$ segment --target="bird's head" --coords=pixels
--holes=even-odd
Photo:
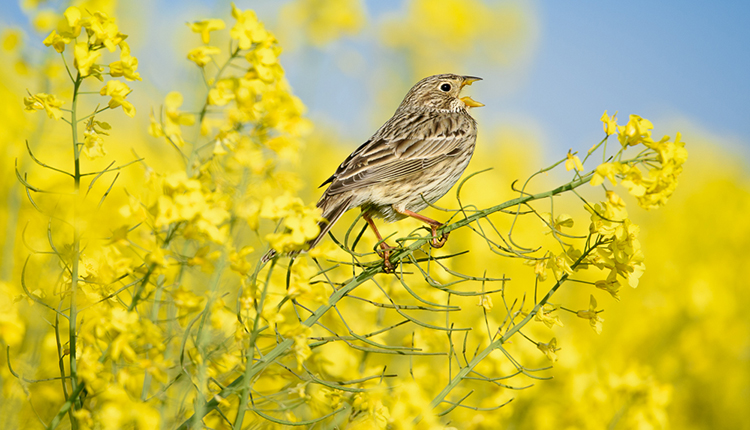
[[[408,109],[434,109],[450,111],[454,112],[472,107],[480,107],[485,105],[475,101],[468,96],[460,97],[460,93],[464,86],[469,85],[474,82],[482,79],[482,78],[471,76],[464,76],[452,74],[442,74],[431,76],[423,79],[413,86],[407,94],[399,107],[399,110]]]

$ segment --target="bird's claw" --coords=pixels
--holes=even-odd
[[[443,232],[438,241],[437,234],[437,228],[443,225],[436,226],[432,225],[431,228],[433,237],[430,241],[430,245],[434,248],[440,248],[444,246],[447,241],[450,232]]]
[[[391,251],[396,248],[386,245],[384,242],[381,246],[383,251],[375,251],[383,260],[385,273],[394,273],[394,266],[390,259],[390,255]]]

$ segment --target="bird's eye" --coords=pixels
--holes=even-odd
[[[441,90],[445,92],[447,92],[451,90],[451,85],[447,83],[443,83],[440,87]]]

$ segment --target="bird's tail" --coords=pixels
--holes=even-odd
[[[340,198],[339,196],[328,196],[327,198],[323,198],[318,202],[317,206],[322,209],[322,215],[325,220],[318,223],[320,231],[317,237],[308,242],[309,245],[308,250],[314,247],[325,237],[328,232],[338,220],[350,207],[351,197]],[[274,258],[277,254],[277,250],[271,249],[262,257],[261,261],[265,263]],[[289,254],[294,256],[300,251],[296,251]]]

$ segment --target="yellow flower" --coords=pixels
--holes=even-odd
[[[199,21],[187,24],[193,32],[201,34],[202,42],[206,44],[210,42],[210,32],[212,31],[221,30],[225,28],[225,24],[223,20],[219,19],[209,19],[207,20]]]
[[[175,290],[172,293],[173,302],[178,312],[178,317],[180,324],[184,325],[185,322],[188,315],[201,309],[203,305],[204,298],[195,294],[190,290],[181,285]]]
[[[313,354],[307,342],[307,338],[311,335],[311,328],[300,324],[284,333],[285,337],[291,337],[295,340],[292,349],[298,365],[298,369],[302,371],[302,364]]]
[[[626,205],[624,201],[613,191],[608,190],[605,194],[608,202],[612,205],[617,208],[622,208]]]
[[[378,397],[383,395],[372,392],[361,392],[355,394],[352,404],[353,413],[351,414],[350,423],[347,428],[354,430],[387,429],[392,421],[389,409],[383,405],[383,401]]]
[[[493,307],[493,303],[491,297],[488,295],[484,294],[480,296],[480,302],[477,304],[485,309],[484,310],[490,312]]]
[[[275,220],[283,218],[297,211],[303,207],[303,203],[301,199],[290,194],[287,193],[274,199],[267,197],[264,199],[260,213],[260,217],[268,219]]]
[[[268,39],[270,35],[264,28],[263,24],[257,19],[255,12],[251,10],[241,11],[232,2],[232,16],[236,19],[236,23],[230,31],[230,38],[238,41],[238,45],[241,50],[249,49],[254,43],[258,43]]]
[[[73,38],[78,37],[81,31],[82,24],[87,23],[85,20],[82,20],[82,15],[80,9],[74,6],[67,8],[63,15],[66,19],[66,24],[67,22],[69,28],[65,29],[65,34]]]
[[[563,252],[556,256],[550,256],[548,259],[548,266],[552,271],[556,278],[556,279],[560,279],[565,273],[569,275],[573,273],[573,270],[570,265],[572,261],[567,253]]]
[[[276,45],[264,44],[255,48],[246,55],[246,59],[252,64],[255,71],[260,79],[265,82],[272,82],[280,79],[283,75],[283,70],[278,63],[278,56],[282,50]]]
[[[610,180],[613,185],[617,185],[616,175],[621,173],[623,167],[621,163],[615,162],[608,162],[600,164],[595,170],[594,174],[590,182],[592,186],[597,186],[603,183],[605,178]]]
[[[116,48],[121,42],[127,38],[127,35],[120,33],[114,19],[109,17],[106,13],[98,11],[94,13],[92,17],[84,24],[89,31],[93,34],[91,40],[92,45],[104,45],[110,52],[114,52]]]
[[[246,246],[238,251],[232,250],[229,254],[230,269],[234,271],[243,276],[247,276],[253,268],[254,264],[247,260],[247,256],[251,254],[254,250],[254,248],[250,246]]]
[[[164,136],[164,131],[160,122],[156,118],[153,109],[149,114],[150,122],[148,130],[149,135],[156,137],[160,137]]]
[[[626,188],[630,194],[636,197],[643,197],[654,182],[648,178],[644,178],[641,171],[637,167],[633,166],[628,168],[622,181],[622,185]]]
[[[142,80],[138,73],[136,71],[138,67],[138,60],[130,55],[130,49],[128,44],[124,41],[119,44],[121,49],[120,56],[120,60],[112,63],[109,65],[110,69],[110,73],[112,77],[117,77],[122,76],[131,81],[138,80]]]
[[[559,214],[553,221],[551,213],[542,213],[541,216],[543,219],[544,225],[546,229],[545,235],[551,233],[549,229],[550,227],[554,230],[560,232],[564,226],[565,227],[570,228],[574,226],[574,220],[570,215],[566,214]]]
[[[90,159],[94,159],[102,157],[107,154],[103,146],[104,141],[101,135],[108,135],[108,133],[103,130],[108,130],[111,128],[109,124],[105,122],[95,121],[94,116],[93,116],[88,119],[84,134],[84,144],[83,153]]]
[[[541,282],[545,281],[547,278],[547,265],[549,260],[545,255],[545,258],[541,258],[537,260],[525,260],[524,264],[529,266],[533,266],[535,275],[537,280]]]
[[[607,292],[614,298],[619,301],[620,300],[619,291],[620,287],[620,283],[617,277],[616,272],[614,269],[610,274],[606,280],[595,281],[595,287],[603,290]]]
[[[112,378],[112,374],[107,371],[103,363],[98,360],[102,353],[91,346],[84,346],[78,354],[78,374],[88,387],[97,392],[98,392],[108,385]],[[99,322],[103,323],[107,319],[103,318]],[[84,332],[84,337],[88,334]],[[105,324],[96,324],[102,326]]]
[[[545,324],[548,328],[552,328],[555,325],[564,326],[558,315],[552,316],[549,315],[557,309],[553,305],[546,304],[538,310],[535,316],[535,321],[541,322]]]
[[[306,207],[298,197],[294,197],[287,193],[275,199],[268,197],[264,200],[259,217],[273,220],[283,218],[284,232],[267,234],[265,238],[274,249],[281,252],[287,252],[304,249],[308,241],[315,238],[320,231],[318,223],[323,220],[320,209],[316,207]]]
[[[565,163],[565,167],[567,171],[574,169],[577,171],[583,171],[583,166],[578,156],[571,153],[569,149]]]
[[[62,117],[62,112],[60,108],[64,101],[58,100],[55,95],[50,95],[43,93],[39,93],[34,95],[24,98],[25,110],[29,111],[44,110],[50,118],[57,120]]]
[[[607,115],[607,111],[605,110],[601,118],[603,125],[604,130],[607,136],[617,133],[617,112],[613,115],[611,117]]]
[[[177,109],[183,104],[183,96],[178,92],[174,91],[167,94],[164,104],[166,109],[165,122],[163,132],[166,136],[179,145],[185,144],[182,135],[182,126],[192,126],[195,122],[195,115],[183,113]]]
[[[601,334],[602,328],[602,324],[604,320],[597,314],[601,311],[596,311],[597,303],[593,295],[590,295],[590,304],[588,310],[581,310],[577,312],[577,316],[584,319],[589,319],[591,327],[597,334]]]
[[[122,106],[123,111],[130,117],[134,117],[136,111],[134,106],[129,102],[125,100],[125,98],[131,90],[125,83],[119,81],[111,80],[106,83],[106,85],[100,91],[101,96],[110,96],[111,98],[107,105],[113,109]]]
[[[78,409],[74,411],[73,410],[72,414],[77,422],[79,429],[84,430],[94,429],[95,425],[94,420],[91,413],[88,409]]]
[[[292,267],[287,295],[292,298],[299,298],[305,301],[311,301],[320,304],[326,303],[328,299],[328,295],[321,283],[310,282],[318,272],[318,268],[310,265],[306,264],[306,260],[301,260]]]
[[[209,63],[212,59],[211,56],[219,54],[222,52],[219,48],[211,46],[202,46],[189,51],[187,56],[188,60],[195,62],[198,66],[202,67]]]
[[[63,36],[59,34],[54,30],[44,39],[43,44],[46,46],[52,46],[57,52],[62,53],[64,50],[66,45],[71,42],[71,38]]]
[[[541,342],[537,343],[537,347],[540,351],[544,353],[550,361],[557,361],[556,351],[558,351],[556,338],[553,337],[548,343],[543,343]]]
[[[237,83],[237,79],[227,78],[219,80],[209,91],[207,103],[211,105],[221,106],[225,105],[235,98],[235,94],[234,90]]]
[[[87,76],[91,73],[90,70],[101,55],[100,51],[91,51],[87,42],[80,42],[75,45],[74,52],[74,66],[78,69],[81,76]]]
[[[309,210],[304,210],[297,216],[288,216],[284,221],[284,225],[289,231],[288,233],[294,243],[301,244],[316,237],[320,231],[318,223],[321,220],[319,212],[314,209]]]
[[[585,205],[584,209],[591,214],[591,222],[589,229],[592,234],[596,233],[601,235],[605,238],[609,238],[615,235],[618,229],[621,228],[623,221],[628,218],[627,212],[624,208],[613,205],[608,201],[599,204],[595,204],[593,207],[589,205]]]
[[[624,126],[617,126],[618,130],[618,138],[622,146],[634,146],[638,144],[651,141],[651,129],[653,129],[653,124],[648,120],[636,115],[630,115],[628,123]]]

